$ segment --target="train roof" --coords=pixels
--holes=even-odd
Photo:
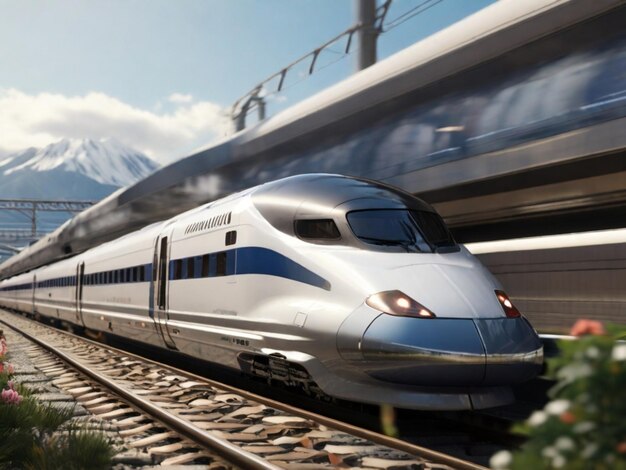
[[[412,195],[397,188],[389,186],[379,182],[335,174],[304,174],[285,178],[258,186],[251,193],[254,205],[273,205],[283,207],[300,207],[304,205],[310,207],[315,207],[321,210],[330,210],[344,204],[352,202],[361,206],[364,202],[368,208],[407,208],[422,210],[435,211],[428,204]]]

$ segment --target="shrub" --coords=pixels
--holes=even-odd
[[[511,454],[506,451],[499,452],[492,457],[491,466],[497,469],[509,468],[513,470],[561,468],[576,470],[581,469],[613,470],[626,469],[626,342],[626,327],[609,326],[605,329],[600,323],[583,320],[578,322],[571,331],[578,335],[585,335],[576,340],[563,340],[559,342],[561,356],[548,360],[548,375],[558,381],[549,393],[551,399],[542,410],[534,412],[525,423],[516,426],[513,430],[528,435],[528,440],[519,451]]]
[[[111,441],[103,434],[91,431],[84,431],[68,423],[73,414],[73,406],[59,409],[49,404],[43,404],[37,401],[26,388],[12,381],[13,368],[2,362],[8,354],[8,346],[0,330],[0,394],[0,469],[26,469],[41,470],[64,469],[74,470],[85,469],[108,469],[114,452]]]

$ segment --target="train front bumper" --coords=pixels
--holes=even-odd
[[[423,319],[380,314],[371,322],[355,348],[345,341],[339,343],[341,355],[352,362],[358,359],[360,369],[374,379],[405,385],[422,386],[487,386],[508,385],[526,381],[534,377],[540,372],[543,362],[543,350],[541,342],[534,330],[524,318],[458,319]]]

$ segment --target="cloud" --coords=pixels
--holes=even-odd
[[[189,103],[193,101],[193,96],[190,94],[173,93],[168,97],[168,101],[169,101],[176,104]]]
[[[135,107],[102,93],[92,92],[82,96],[67,96],[59,94],[45,93],[30,95],[15,89],[0,89],[0,154],[5,154],[31,147],[41,147],[64,138],[103,138],[112,137],[127,145],[143,152],[163,164],[168,163],[189,154],[195,149],[206,146],[226,135],[230,128],[226,110],[211,102],[179,102],[172,112],[149,111]],[[170,99],[175,95],[187,99],[186,95],[173,94]]]

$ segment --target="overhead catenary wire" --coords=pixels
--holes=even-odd
[[[381,32],[382,33],[389,31],[433,7],[442,2],[444,0],[425,0],[425,1],[405,12],[394,19],[382,25]]]
[[[288,90],[301,83],[316,71],[323,70],[351,55],[359,51],[359,48],[351,48],[353,36],[361,29],[369,26],[358,24],[345,30],[312,51],[302,56],[259,83],[247,93],[238,99],[231,107],[231,118],[236,124],[236,130],[242,130],[245,126],[245,118],[253,110],[259,110],[261,120],[264,116],[266,99]],[[423,0],[417,5],[402,13],[392,20],[385,22],[388,13],[393,0],[385,0],[376,10],[376,16],[374,22],[374,27],[379,35],[387,32],[403,24],[418,15],[441,3],[444,0]],[[285,86],[287,75],[293,68],[309,60],[310,60],[307,74],[286,87]],[[330,52],[337,55],[336,59],[321,66],[316,65],[322,52]],[[346,43],[343,53],[333,49],[332,45],[336,44],[346,37]],[[278,82],[273,89],[267,86],[274,81]]]

